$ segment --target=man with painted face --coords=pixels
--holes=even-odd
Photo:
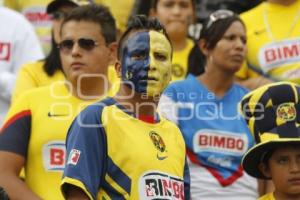
[[[62,181],[61,189],[67,199],[179,199],[189,199],[189,174],[185,159],[185,144],[179,129],[172,123],[159,116],[156,111],[158,97],[170,80],[171,70],[172,47],[164,28],[156,19],[148,19],[144,16],[136,16],[129,23],[128,28],[119,41],[118,61],[115,68],[122,80],[119,91],[116,96],[104,100],[90,106],[81,112],[74,121],[69,131],[67,139],[67,152],[68,158]]]

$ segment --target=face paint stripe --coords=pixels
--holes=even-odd
[[[160,72],[156,73],[156,77],[159,81],[159,85],[154,86],[148,85],[147,90],[147,92],[149,96],[153,96],[158,94],[162,92],[163,90],[168,84],[171,78],[171,55],[172,51],[171,46],[168,40],[165,35],[156,31],[149,31],[150,39],[150,50],[149,54],[150,60],[150,70],[153,70],[154,67],[155,69],[156,70]],[[167,61],[163,62],[154,57],[154,53],[156,53],[159,52],[165,56],[166,56]]]
[[[130,35],[127,41],[122,50],[123,56],[121,61],[122,69],[122,80],[127,81],[131,83],[131,85],[127,84],[131,88],[135,90],[136,92],[146,94],[149,96],[154,96],[161,93],[170,81],[171,73],[171,46],[165,35],[156,31],[152,31],[146,32],[137,32]]]
[[[132,84],[127,84],[130,88],[134,89],[137,93],[147,93],[147,78],[148,80],[149,54],[150,49],[149,45],[150,41],[150,37],[148,32],[137,32],[130,35],[128,39],[122,50],[123,54],[121,63],[122,67],[122,80],[130,82]]]

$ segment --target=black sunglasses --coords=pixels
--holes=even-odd
[[[49,16],[51,20],[56,20],[65,19],[63,18],[67,17],[68,13],[60,11],[57,11],[50,13]]]
[[[234,16],[234,12],[230,10],[224,10],[220,9],[222,10],[218,10],[210,14],[208,24],[207,22],[206,29],[210,28],[213,23],[221,19],[224,19]]]
[[[90,51],[100,44],[97,43],[97,42],[92,39],[82,38],[81,38],[77,40],[79,47],[87,51]],[[61,41],[58,45],[58,49],[59,48],[61,52],[66,53],[68,53],[72,51],[73,47],[76,42],[76,41],[69,39]]]

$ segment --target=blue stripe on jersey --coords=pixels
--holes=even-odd
[[[130,194],[131,188],[131,179],[116,165],[110,157],[108,157],[108,161],[107,174],[124,190],[129,194]]]
[[[23,157],[27,157],[27,153],[30,135],[31,129],[31,112],[26,110],[19,113],[18,113],[9,119],[3,127],[0,134],[0,150],[5,151],[16,153],[23,156]]]
[[[103,190],[105,190],[105,191],[110,198],[110,199],[115,200],[125,200],[125,199],[121,193],[120,193],[116,190],[105,180],[103,186]]]

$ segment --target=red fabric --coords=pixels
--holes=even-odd
[[[12,117],[5,123],[0,132],[1,135],[2,131],[12,124],[12,123],[21,118],[25,116],[31,115],[31,111],[30,110],[26,110],[24,111],[23,111],[19,113],[18,113]]]
[[[187,149],[187,155],[191,161],[192,162],[201,166],[205,167],[218,181],[223,187],[230,185],[243,175],[243,169],[241,165],[239,167],[233,174],[226,179],[225,179],[221,176],[217,170],[213,169],[202,164],[195,154],[189,149]]]
[[[155,117],[153,116],[152,116],[143,115],[139,116],[139,119],[145,122],[153,124],[156,123]]]

